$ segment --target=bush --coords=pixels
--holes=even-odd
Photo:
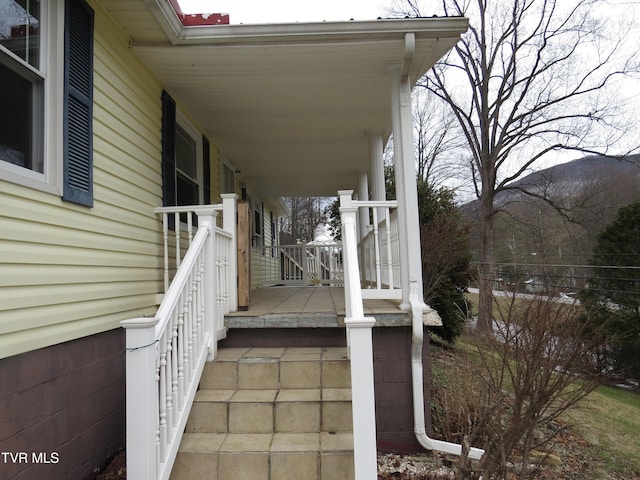
[[[496,306],[499,317],[494,332],[483,336],[465,337],[458,347],[464,354],[461,361],[447,361],[445,365],[434,364],[434,429],[447,440],[483,448],[487,451],[479,465],[472,468],[461,459],[458,478],[507,479],[507,464],[517,454],[521,461],[516,473],[521,479],[531,474],[530,464],[539,465],[544,459],[538,452],[549,452],[555,431],[546,427],[595,388],[601,379],[597,373],[596,356],[592,355],[594,335],[586,335],[576,306],[555,303],[552,299],[541,298],[531,301],[516,301],[514,296],[509,303]]]

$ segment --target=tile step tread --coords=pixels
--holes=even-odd
[[[187,453],[198,453],[241,452],[295,453],[311,452],[326,453],[353,453],[353,433],[345,432],[335,433],[331,432],[322,432],[318,433],[291,433],[257,434],[209,433],[185,433],[178,452]]]
[[[211,403],[268,403],[291,402],[351,402],[352,398],[352,393],[351,388],[327,388],[321,389],[258,389],[254,390],[240,389],[200,389],[196,394],[194,402]]]

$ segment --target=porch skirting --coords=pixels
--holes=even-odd
[[[13,456],[0,456],[0,475],[2,479],[38,480],[45,479],[59,480],[86,479],[97,468],[103,467],[116,452],[124,447],[125,429],[125,355],[124,330],[117,329],[103,333],[6,358],[0,360],[0,376],[2,387],[0,391],[0,452],[10,452]]]

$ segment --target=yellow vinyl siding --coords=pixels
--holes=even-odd
[[[275,284],[280,280],[274,275],[279,272],[279,260],[277,251],[274,258],[271,253],[273,249],[267,248],[272,245],[271,228],[271,212],[265,202],[264,209],[262,218],[264,247],[256,248],[252,248],[251,267],[251,282],[252,288],[258,288]]]
[[[160,222],[152,210],[162,203],[161,172],[161,95],[162,87],[129,47],[129,40],[100,5],[92,1],[95,12],[94,60],[94,208],[90,209],[61,201],[59,197],[7,182],[1,182],[0,195],[0,334],[0,358],[116,328],[123,319],[154,314],[156,294],[162,290],[162,239]]]

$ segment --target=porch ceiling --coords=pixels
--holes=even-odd
[[[338,189],[354,188],[358,171],[367,171],[369,164],[369,144],[367,134],[378,132],[386,136],[391,132],[391,104],[389,66],[402,64],[405,59],[405,33],[415,34],[415,54],[405,64],[413,81],[418,78],[458,41],[460,35],[468,26],[465,18],[440,18],[296,24],[242,25],[184,28],[160,12],[161,0],[142,0],[127,2],[103,0],[104,4],[132,37],[133,47],[158,76],[173,96],[193,117],[210,138],[241,173],[242,180],[263,196],[302,195],[335,195]],[[121,10],[126,3],[131,8],[151,5],[144,17],[138,14],[138,23],[129,21]]]

